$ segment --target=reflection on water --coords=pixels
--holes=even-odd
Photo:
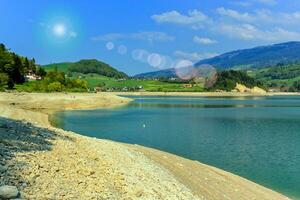
[[[214,105],[196,104],[165,104],[161,103],[151,104],[137,103],[133,103],[129,106],[134,107],[138,107],[143,108],[141,107],[147,108],[145,107],[152,108],[150,107],[155,108],[226,108],[243,107],[256,107],[256,105],[245,105],[241,104],[231,105]]]
[[[135,101],[124,107],[113,109],[104,109],[88,111],[73,111],[61,112],[55,116],[61,121],[60,127],[90,136],[130,143],[134,143],[156,148],[215,166],[240,175],[261,184],[283,193],[294,198],[300,199],[300,97],[286,97],[233,97],[229,98],[219,97],[135,97]]]
[[[279,105],[260,105],[252,104],[254,105],[248,104],[226,104],[228,105],[209,104],[172,104],[154,103],[156,104],[150,103],[132,103],[131,102],[130,107],[137,107],[160,108],[238,108],[257,107],[300,107],[297,105],[283,105],[285,106]]]

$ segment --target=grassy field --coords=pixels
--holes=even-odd
[[[54,71],[57,66],[57,71],[62,71],[69,75],[69,78],[79,78],[83,80],[87,81],[89,87],[91,91],[96,87],[100,87],[109,89],[110,88],[117,88],[121,89],[125,87],[130,88],[142,86],[143,90],[148,91],[168,91],[173,92],[177,91],[184,92],[184,91],[189,92],[203,92],[203,85],[199,84],[193,87],[189,88],[184,87],[184,84],[178,83],[172,83],[164,82],[157,80],[140,80],[134,79],[120,80],[113,78],[108,77],[97,74],[89,74],[73,73],[69,73],[68,70],[70,63],[66,62],[67,63],[52,64],[43,66],[47,72]],[[17,86],[19,88],[23,86]]]
[[[80,78],[87,81],[90,88],[92,89],[95,87],[104,85],[105,88],[118,88],[131,87],[135,87],[142,86],[144,90],[149,91],[199,91],[199,92],[203,91],[203,87],[202,85],[198,85],[190,88],[186,88],[185,89],[184,84],[176,83],[170,83],[164,82],[157,80],[139,80],[135,79],[119,80],[95,74],[89,74],[85,75],[81,74],[75,74],[74,73],[73,78]]]

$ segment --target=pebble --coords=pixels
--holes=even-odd
[[[8,167],[3,165],[0,165],[0,173],[3,173],[7,171]]]
[[[0,189],[0,199],[10,199],[17,198],[19,196],[19,192],[17,188],[15,186],[11,186],[5,185],[6,186],[1,186]]]

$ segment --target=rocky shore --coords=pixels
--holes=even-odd
[[[129,199],[168,199],[172,200],[179,199],[243,199],[272,200],[289,199],[280,194],[237,176],[203,164],[159,151],[135,145],[131,145],[82,136],[72,132],[62,130],[51,126],[48,120],[50,114],[58,110],[75,109],[109,108],[126,104],[130,99],[118,97],[110,94],[46,94],[0,93],[0,199]]]

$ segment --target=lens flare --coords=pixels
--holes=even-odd
[[[217,71],[213,66],[206,64],[198,66],[197,65],[198,73],[197,80],[195,81],[200,80],[201,82],[201,78],[204,82],[204,87],[206,88],[210,88],[216,83],[217,79]]]
[[[107,50],[113,50],[114,48],[114,43],[112,42],[107,42],[106,45]]]
[[[181,79],[186,80],[192,79],[195,73],[195,69],[192,62],[188,60],[179,60],[175,65],[175,72],[177,76]]]
[[[127,52],[127,47],[124,45],[120,45],[118,48],[118,53],[122,55],[125,55]]]
[[[159,67],[161,63],[161,57],[160,55],[156,53],[153,53],[149,55],[147,60],[149,65],[153,66],[154,67]]]
[[[172,59],[170,57],[166,56],[161,56],[161,60],[160,64],[158,68],[162,70],[163,69],[172,68],[174,67],[174,63]]]
[[[146,62],[144,63],[148,62],[148,59],[149,55],[148,51],[141,49],[136,49],[132,51],[132,55],[133,59],[134,59],[141,62]]]
[[[59,36],[57,37],[61,37],[65,36],[66,32],[66,28],[64,24],[55,24],[53,27],[53,31],[54,35]]]

